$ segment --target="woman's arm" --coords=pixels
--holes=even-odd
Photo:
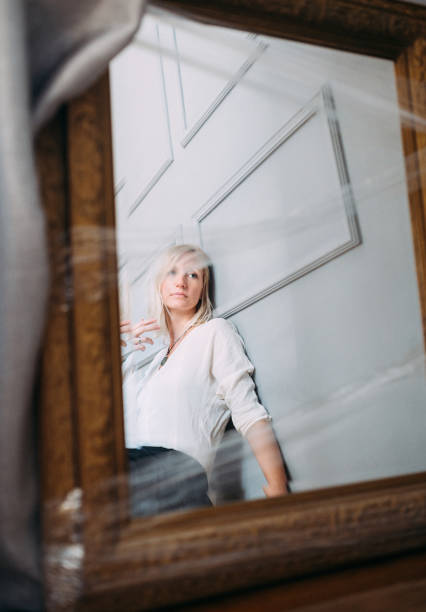
[[[259,403],[252,375],[254,368],[246,355],[243,342],[235,328],[229,321],[219,318],[215,320],[215,342],[211,370],[218,383],[216,393],[225,403],[230,410],[233,423],[236,429],[249,440],[251,447],[268,483],[264,488],[265,494],[269,497],[282,495],[288,492],[286,473],[280,448],[269,422],[270,418],[264,407]]]
[[[270,423],[266,420],[259,420],[251,426],[246,435],[250,445],[266,479],[268,484],[263,488],[264,492],[267,497],[273,497],[283,495],[289,492],[288,489],[287,479],[282,457],[281,451]]]

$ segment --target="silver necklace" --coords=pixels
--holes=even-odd
[[[186,328],[182,334],[170,345],[169,346],[165,356],[163,358],[160,363],[160,367],[164,366],[165,362],[166,363],[173,348],[179,341],[189,330],[194,325],[190,325],[190,326]]]

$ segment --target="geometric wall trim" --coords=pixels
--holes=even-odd
[[[162,240],[161,246],[153,249],[149,255],[145,255],[143,264],[141,267],[140,271],[136,276],[131,279],[131,285],[134,285],[140,282],[154,260],[159,256],[162,251],[171,246],[178,244],[182,241],[182,228],[179,224],[169,235]]]
[[[243,63],[227,82],[208,107],[196,121],[192,126],[188,128],[187,121],[187,113],[181,68],[181,63],[178,45],[176,30],[173,29],[174,42],[180,89],[180,93],[184,128],[186,132],[181,141],[181,146],[186,147],[192,139],[213,114],[222,103],[231,91],[232,91],[267,48],[268,44],[260,40],[254,49]],[[251,34],[247,37],[255,41],[258,36]]]
[[[245,286],[237,290],[233,289],[234,281],[229,285],[224,303],[217,303],[216,316],[229,317],[298,279],[360,244],[361,239],[349,175],[331,87],[325,84],[322,89],[253,154],[208,200],[192,217],[197,226],[200,245],[205,247],[210,232],[216,232],[207,251],[212,255],[213,262],[221,256],[220,246],[216,246],[217,238],[225,225],[226,216],[235,213],[231,207],[237,208],[241,219],[241,227],[244,228],[245,210],[240,207],[250,205],[260,222],[268,223],[262,220],[262,213],[257,202],[245,203],[250,200],[250,190],[245,191],[248,197],[238,198],[238,191],[252,175],[260,170],[267,161],[301,133],[304,127],[316,119],[319,130],[314,134],[320,134],[322,141],[298,148],[307,153],[307,146],[311,154],[320,158],[335,185],[332,204],[333,209],[330,214],[330,198],[324,198],[324,208],[329,216],[334,214],[334,221],[329,223],[327,239],[312,237],[318,242],[312,250],[315,256],[307,260],[303,255],[296,261],[283,261],[283,269],[277,268],[280,264],[274,259],[265,268],[275,267],[274,277],[259,273],[260,280],[247,294]],[[306,215],[321,220],[322,211],[315,200]],[[290,217],[282,222],[283,232],[282,241],[290,244],[292,239],[286,232],[292,221]],[[220,222],[210,227],[210,220],[226,201],[227,209],[221,212]],[[289,174],[295,164],[303,165],[304,160],[282,155],[289,166]],[[232,260],[228,255],[223,264],[223,272],[226,277],[227,266],[232,266]],[[262,258],[267,261],[269,248],[265,248]],[[275,168],[281,171],[280,167],[275,159]],[[239,278],[238,267],[233,276]],[[278,231],[270,225],[268,231]],[[330,153],[325,162],[323,158],[327,155],[326,150]],[[319,152],[311,152],[315,146]],[[307,169],[306,181],[310,181]],[[218,257],[213,256],[216,248]],[[283,194],[284,205],[287,203]]]
[[[156,28],[156,33],[158,49],[158,54],[160,73],[161,74],[162,108],[164,116],[164,120],[167,128],[168,140],[168,150],[165,158],[157,170],[149,180],[129,209],[128,216],[130,217],[140,205],[168,169],[174,160],[174,155],[171,131],[169,110],[164,71],[164,64],[160,41],[159,27],[157,23]],[[132,43],[143,47],[144,43],[135,38]]]

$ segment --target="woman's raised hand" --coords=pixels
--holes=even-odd
[[[156,319],[149,319],[147,320],[141,319],[140,322],[133,326],[129,320],[125,320],[120,323],[120,334],[128,334],[128,336],[133,337],[133,344],[135,344],[135,350],[140,350],[145,351],[145,344],[153,344],[153,340],[143,334],[147,332],[159,330],[161,328],[157,323]],[[121,346],[126,346],[127,342],[122,338],[120,340]]]
[[[156,319],[141,319],[140,322],[133,326],[131,332],[134,337],[133,341],[135,345],[136,350],[144,351],[146,347],[145,345],[148,344],[153,345],[153,340],[149,337],[144,335],[148,332],[155,331],[160,329]]]

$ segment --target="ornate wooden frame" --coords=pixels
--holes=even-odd
[[[42,365],[40,410],[43,519],[47,605],[49,609],[111,610],[141,610],[289,578],[424,547],[426,543],[426,474],[390,479],[176,515],[132,520],[128,511],[122,413],[111,150],[108,76],[104,77],[87,92],[63,108],[38,137],[37,152],[42,194],[48,222],[52,277],[50,305]],[[426,333],[426,213],[425,56],[426,8],[390,0],[299,0],[292,2],[270,0],[156,0],[157,5],[209,22],[392,59],[395,63],[401,108],[420,120],[406,119],[402,125],[423,325]]]

